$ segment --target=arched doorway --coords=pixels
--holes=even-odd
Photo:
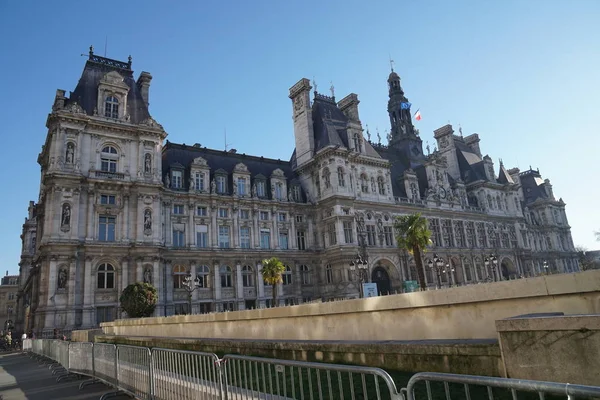
[[[504,258],[501,263],[500,272],[503,280],[508,280],[517,276],[517,271],[513,262],[508,258]]]
[[[372,282],[377,284],[378,295],[386,295],[390,294],[391,288],[389,275],[384,267],[378,266],[372,271],[372,275],[371,280]]]

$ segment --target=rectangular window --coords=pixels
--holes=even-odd
[[[336,230],[335,223],[332,223],[328,225],[328,230],[329,244],[330,246],[333,245],[337,244]]]
[[[208,246],[208,226],[206,225],[196,225],[196,244],[198,248],[207,248]]]
[[[343,226],[345,242],[346,244],[350,244],[353,243],[353,225],[351,221],[345,221],[344,223],[343,221]]]
[[[204,174],[202,173],[196,172],[195,175],[195,186],[196,190],[203,191],[204,191]]]
[[[117,161],[112,159],[102,158],[101,161],[101,170],[105,172],[107,172],[116,173],[117,165]]]
[[[279,236],[279,242],[280,248],[286,250],[289,248],[288,237],[288,233],[280,233]]]
[[[511,225],[509,234],[510,236],[510,240],[511,248],[517,248],[518,246],[518,242],[516,232],[516,230],[514,226],[512,226]],[[563,246],[564,250],[568,250],[568,248],[566,245],[566,241],[564,241]]]
[[[9,294],[8,292],[8,300],[14,300],[15,296],[15,293],[14,292],[10,292]],[[12,282],[9,282],[9,284],[13,285],[16,283]]]
[[[249,249],[250,247],[250,228],[248,227],[241,227],[240,230],[240,247],[245,249]]]
[[[443,220],[442,221],[442,234],[444,242],[444,246],[447,247],[454,247],[453,238],[452,224],[450,219],[445,219]]]
[[[172,171],[172,176],[171,187],[177,189],[179,189],[183,187],[183,172],[181,171]]]
[[[486,248],[487,246],[487,240],[484,223],[482,222],[477,222],[476,226],[477,232],[478,247],[482,248]]]
[[[306,250],[305,232],[300,230],[298,231],[297,232],[297,245],[299,250]]]
[[[259,216],[260,220],[269,220],[269,212],[265,211],[260,211],[260,212]]]
[[[228,209],[226,208],[219,208],[218,213],[219,218],[228,218]]]
[[[256,300],[246,300],[245,303],[245,309],[248,310],[256,309]]]
[[[385,245],[388,246],[393,246],[393,234],[392,227],[390,226],[386,226],[382,229],[384,229],[384,233]]]
[[[201,303],[197,306],[199,306],[199,313],[202,314],[206,314],[211,312],[212,310],[212,303]]]
[[[103,241],[110,242],[115,241],[115,226],[116,218],[111,216],[99,216],[99,241]]]
[[[429,221],[429,229],[430,229],[432,233],[431,238],[434,246],[441,247],[442,247],[442,239],[440,227],[439,223],[439,219],[435,218],[430,220]]]
[[[216,185],[217,193],[226,193],[227,188],[226,183],[226,177],[221,175],[216,177]]]
[[[239,196],[245,196],[246,194],[246,178],[241,178],[241,177],[237,179],[237,192]]]
[[[185,247],[185,232],[180,230],[173,230],[173,246],[176,247]]]
[[[508,248],[510,247],[509,236],[508,232],[502,232],[501,235],[501,243],[503,248]]]
[[[292,191],[293,189],[293,199],[298,202],[301,201],[301,193],[300,186],[296,185],[294,185]]]
[[[296,215],[296,222],[299,223],[303,223],[304,221],[304,216],[302,215]]]
[[[240,212],[240,219],[245,220],[249,220],[250,218],[250,213],[248,209],[241,209]]]
[[[116,199],[115,195],[101,195],[100,198],[100,204],[107,205],[115,205],[116,203]]]
[[[262,249],[270,249],[270,230],[266,229],[261,229],[260,234],[260,244]]]
[[[287,220],[286,213],[279,213],[278,216],[278,221],[281,222],[285,222]]]
[[[463,221],[454,221],[456,247],[465,247],[464,226]]]
[[[224,312],[228,312],[235,311],[235,303],[233,302],[224,302],[223,305],[223,310]]]
[[[222,248],[228,248],[230,247],[230,243],[229,226],[219,226],[219,247]]]
[[[258,181],[256,182],[257,196],[260,197],[265,197],[265,182],[263,181]]]
[[[187,303],[177,303],[175,304],[174,305],[174,314],[177,315],[187,315],[190,313],[188,312],[189,304]]]
[[[103,322],[110,322],[114,321],[115,317],[115,311],[114,307],[96,307],[96,317],[97,323],[98,325]]]
[[[200,216],[207,216],[207,207],[202,206],[198,206],[197,209],[197,215]]]
[[[282,200],[283,198],[283,187],[281,183],[276,183],[275,186],[275,198],[278,200]]]
[[[173,214],[177,214],[181,215],[184,214],[184,205],[180,204],[174,204],[173,207]]]
[[[367,245],[370,246],[375,246],[376,244],[376,239],[375,226],[373,225],[366,225],[367,237]]]

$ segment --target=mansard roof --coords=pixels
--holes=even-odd
[[[127,63],[95,55],[90,51],[90,56],[86,63],[80,79],[74,91],[70,93],[70,96],[65,105],[77,102],[88,115],[93,115],[96,108],[98,113],[102,113],[102,105],[97,105],[98,87],[100,82],[106,74],[113,71],[118,73],[123,77],[123,81],[129,88],[127,99],[127,107],[126,114],[129,114],[131,123],[138,124],[145,120],[150,116],[149,111],[142,97],[141,92],[134,79],[133,72],[131,68],[131,59]]]
[[[481,157],[476,153],[458,136],[454,136],[454,140],[461,178],[466,184],[481,180],[485,181],[489,180],[485,172],[485,164]]]
[[[538,199],[548,199],[548,195],[546,191],[544,186],[545,182],[538,170],[534,170],[530,168],[530,169],[519,174],[519,178],[521,183],[526,204],[530,203]]]

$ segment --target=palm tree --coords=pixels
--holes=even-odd
[[[261,273],[263,277],[264,281],[272,286],[273,306],[274,308],[276,304],[277,294],[276,285],[282,282],[282,275],[286,268],[280,260],[275,257],[271,257],[273,258],[263,260]]]
[[[422,290],[426,290],[426,285],[421,254],[425,252],[427,246],[431,245],[431,232],[428,228],[426,219],[419,213],[405,215],[396,217],[394,225],[398,247],[407,251],[414,256],[420,287]]]

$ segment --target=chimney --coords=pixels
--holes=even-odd
[[[359,116],[358,105],[360,102],[357,95],[355,93],[351,93],[338,102],[338,106],[343,113],[351,120],[355,121],[359,121]]]
[[[142,71],[137,81],[137,85],[140,90],[141,94],[142,97],[147,108],[149,105],[149,91],[150,83],[152,79],[152,75],[148,72]]]
[[[59,110],[64,108],[66,98],[65,95],[66,91],[65,90],[57,89],[55,97],[55,100],[52,109],[54,111]]]
[[[464,137],[464,142],[470,147],[472,151],[480,157],[482,157],[482,155],[480,149],[480,144],[479,146],[480,139],[477,133],[475,133]]]

